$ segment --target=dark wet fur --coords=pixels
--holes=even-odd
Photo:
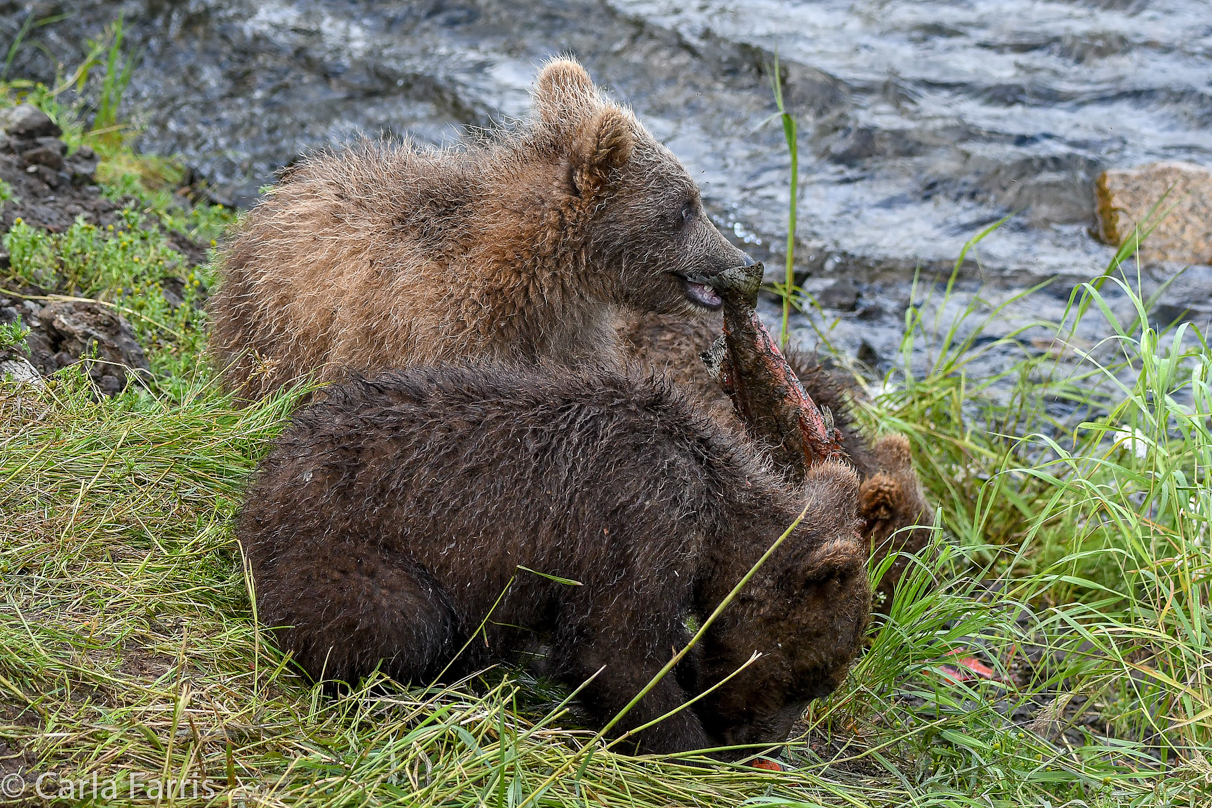
[[[260,619],[279,629],[276,640],[313,676],[352,681],[378,667],[401,681],[427,682],[443,671],[508,587],[486,630],[445,673],[449,680],[544,641],[548,672],[573,687],[602,670],[581,696],[598,726],[618,712],[687,641],[686,616],[702,620],[808,504],[807,517],[706,635],[701,651],[653,689],[616,729],[623,732],[675,708],[761,651],[765,656],[717,692],[639,735],[642,752],[672,752],[730,743],[782,742],[808,700],[831,692],[842,680],[862,637],[871,604],[854,510],[858,483],[852,470],[834,462],[815,468],[801,490],[791,491],[749,444],[700,414],[684,396],[649,372],[545,371],[483,368],[407,369],[334,387],[325,400],[298,414],[264,462],[236,528],[253,568]],[[558,583],[519,567],[580,581],[580,587]]]
[[[929,544],[930,529],[915,526],[933,523],[933,509],[929,507],[913,467],[908,442],[902,436],[890,435],[871,443],[863,436],[852,416],[852,400],[858,393],[854,386],[822,366],[813,354],[792,348],[785,353],[786,360],[816,404],[830,411],[841,430],[843,446],[862,483],[859,500],[859,515],[863,523],[862,533],[875,557],[882,560],[887,554],[918,553]],[[700,357],[721,333],[722,323],[719,315],[687,316],[651,313],[629,315],[623,330],[625,350],[631,360],[657,369],[696,401],[698,406],[720,425],[743,435],[743,428],[727,395],[712,377]],[[900,555],[877,585],[875,608],[886,613],[891,605],[895,588],[908,566],[908,560]]]

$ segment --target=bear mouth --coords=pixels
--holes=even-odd
[[[685,296],[690,302],[698,307],[713,311],[721,308],[723,304],[722,297],[706,283],[698,280],[693,280],[685,276],[678,276],[682,283]]]

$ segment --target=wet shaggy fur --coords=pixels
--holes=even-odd
[[[703,279],[748,259],[722,237],[703,212],[697,187],[674,156],[648,133],[629,110],[604,98],[578,63],[565,59],[548,63],[537,77],[531,118],[514,128],[438,151],[414,144],[364,142],[340,152],[318,154],[293,167],[248,215],[219,260],[220,286],[210,304],[213,354],[227,385],[253,400],[312,373],[327,381],[343,378],[346,371],[489,360],[528,363],[548,360],[567,365],[616,353],[615,307],[647,311],[682,311],[704,305],[686,279]]]
[[[870,444],[856,428],[850,414],[853,391],[808,354],[792,349],[786,353],[787,361],[815,402],[831,411],[842,431],[843,445],[861,480],[858,512],[863,525],[862,533],[876,559],[896,553],[897,557],[876,586],[875,608],[886,613],[891,606],[894,589],[910,563],[902,554],[921,552],[930,540],[930,529],[917,526],[932,523],[934,518],[912,464],[909,442],[901,435],[887,435]],[[625,348],[631,361],[655,368],[692,397],[716,422],[741,434],[744,430],[727,395],[709,374],[700,356],[722,332],[722,322],[715,316],[690,317],[651,313],[630,315],[623,330]]]
[[[312,676],[352,681],[380,666],[397,680],[427,683],[444,671],[449,680],[543,642],[547,648],[546,672],[575,687],[601,670],[580,696],[600,727],[633,698],[688,639],[687,616],[703,620],[807,505],[807,516],[707,633],[699,655],[659,683],[617,728],[620,733],[664,714],[742,666],[755,650],[764,656],[722,688],[638,736],[640,751],[666,753],[729,744],[783,741],[807,702],[838,687],[860,643],[871,603],[854,509],[858,484],[852,469],[832,462],[818,467],[799,490],[789,490],[752,448],[695,411],[682,395],[651,374],[449,367],[398,371],[333,387],[323,401],[299,413],[265,460],[237,523],[237,533],[253,569],[259,618],[278,629],[277,640]],[[491,612],[484,634],[453,658]],[[579,586],[557,583],[544,575],[573,579]]]

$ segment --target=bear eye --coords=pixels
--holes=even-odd
[[[682,209],[681,214],[683,223],[689,223],[695,216],[697,212],[696,206],[694,202],[687,202]]]

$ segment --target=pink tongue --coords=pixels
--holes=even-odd
[[[706,285],[692,282],[688,282],[688,286],[693,296],[698,300],[708,306],[717,306],[721,304],[721,299],[716,292]]]

